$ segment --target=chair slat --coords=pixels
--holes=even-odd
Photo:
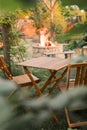
[[[84,81],[84,85],[87,85],[87,67],[85,71]]]
[[[68,88],[67,86],[68,89],[72,87],[70,85],[69,87],[70,83],[70,80],[71,82],[70,77],[70,76],[73,70],[75,70],[75,74],[73,82],[75,82],[73,84],[75,85],[73,87],[77,87],[75,86],[79,85],[77,86],[84,85],[82,86],[87,85],[87,62],[83,62],[85,63],[79,63],[71,64],[68,69],[67,82]],[[83,125],[87,125],[87,121],[86,120],[84,121],[77,121],[79,122],[73,121],[72,123],[70,113],[73,111],[78,110],[87,109],[87,104],[81,104],[81,108],[79,105],[79,108],[73,107],[75,108],[69,109],[70,108],[65,108],[65,111],[67,122],[70,128],[71,126],[72,128],[75,127]]]
[[[78,67],[77,66],[76,71],[75,84],[74,83],[75,86],[79,85],[79,81],[80,71],[80,67]]]
[[[84,84],[84,80],[85,70],[85,66],[82,66],[81,69],[81,73],[80,78],[79,85],[83,85]]]

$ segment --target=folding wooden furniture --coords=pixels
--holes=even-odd
[[[87,87],[86,84],[87,86],[87,62],[83,62],[85,63],[78,63],[70,64],[68,69],[67,82],[67,89],[71,89],[71,91],[74,87],[78,86],[79,87],[81,86],[82,88],[82,85],[84,90],[84,87]],[[80,106],[71,108],[71,109],[67,107],[66,109],[65,107],[66,120],[67,118],[68,126],[71,127],[75,127],[85,125],[87,125],[87,120],[83,121],[84,120],[79,120],[79,121],[77,120],[76,122],[75,118],[78,118],[76,113],[73,114],[76,114],[72,116],[74,116],[74,121],[72,121],[70,114],[71,113],[76,111],[80,111],[79,112],[80,115],[83,109],[83,111],[86,110],[87,110],[87,104],[81,104]],[[73,74],[73,75],[71,74],[72,72]]]
[[[17,64],[20,66],[23,66],[24,69],[26,74],[27,74],[32,81],[33,84],[35,89],[36,89],[37,92],[39,96],[43,95],[43,91],[50,85],[52,85],[48,93],[47,94],[47,95],[52,93],[55,89],[57,85],[56,85],[64,76],[66,74],[69,63],[69,59],[63,59],[52,57],[41,56],[41,57],[34,58]],[[39,86],[34,80],[30,72],[29,68],[31,68],[31,67],[39,69],[44,69],[48,70],[48,71],[50,74],[46,80],[42,85],[42,87],[40,86],[39,88]],[[55,74],[61,70],[63,70],[62,74],[58,76]],[[54,118],[57,123],[58,123],[58,120],[56,116],[54,114]]]
[[[0,68],[9,80],[10,80],[18,84],[19,88],[28,86],[29,87],[33,85],[31,80],[30,79],[27,75],[27,74],[20,75],[16,76],[12,76],[12,75],[7,66],[3,56],[0,56]],[[39,82],[39,80],[36,76],[32,75],[32,76],[35,81],[35,82]]]

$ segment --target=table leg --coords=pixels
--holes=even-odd
[[[69,58],[68,57],[68,54],[65,54],[65,59]]]
[[[42,94],[41,90],[40,90],[38,85],[37,84],[34,80],[31,74],[31,72],[26,68],[28,67],[24,67],[24,70],[25,72],[29,77],[33,84],[39,95],[40,97]]]
[[[62,78],[63,78],[67,71],[67,67],[62,74],[61,73],[60,77],[57,78],[54,74],[54,80],[50,82],[56,81],[54,82],[56,83],[52,86],[54,87],[51,87],[50,91],[49,89],[49,94],[53,92],[53,91],[56,87],[58,83],[58,81],[59,83]],[[53,72],[51,71],[50,71],[51,73]]]
[[[43,92],[45,88],[46,88],[49,83],[50,85],[50,82],[55,74],[56,74],[56,71],[54,71],[50,76],[41,89],[41,92]]]
[[[24,67],[24,70],[27,75],[28,75],[32,82],[39,95],[39,96],[43,95],[41,90],[40,90],[38,86],[34,80],[31,74],[31,72],[26,68],[28,67]],[[49,82],[49,81],[53,76],[54,74],[55,76],[56,70],[49,78],[46,83],[43,87],[42,91],[43,90],[47,87],[47,85]],[[56,115],[53,115],[53,117],[56,123],[58,123],[58,119]]]

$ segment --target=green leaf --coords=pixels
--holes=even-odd
[[[0,129],[1,127],[1,126],[6,124],[9,120],[11,118],[12,114],[11,108],[8,102],[5,98],[0,96]]]
[[[0,79],[0,95],[4,95],[8,94],[12,91],[16,89],[17,89],[17,85],[14,83],[8,80],[6,80]]]
[[[81,9],[87,8],[87,0],[61,0],[62,4],[62,5],[66,6],[67,5],[77,5],[81,8],[83,8]],[[59,1],[60,0],[58,0],[58,1]]]
[[[87,62],[87,55],[81,55],[77,56],[77,57],[72,59],[71,62],[72,64],[75,63]]]
[[[27,9],[30,7],[32,7],[32,6],[35,2],[37,0],[6,0],[8,1],[4,0],[0,0],[0,10],[5,11],[5,10],[8,11],[13,11],[20,8],[24,9],[28,8]]]

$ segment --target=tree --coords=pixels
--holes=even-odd
[[[43,0],[44,3],[50,12],[50,32],[51,34],[50,36],[52,39],[53,35],[53,10],[55,5],[57,1],[55,0]]]
[[[59,1],[58,3],[56,0],[48,1],[50,0],[44,0],[40,1],[38,0],[38,1],[34,7],[35,8],[31,9],[31,17],[29,18],[33,19],[34,23],[34,24],[37,29],[42,27],[43,25],[49,29],[50,33],[50,40],[55,39],[53,38],[55,33],[56,34],[57,34],[64,30],[64,29],[66,26],[66,22],[64,17],[62,13],[62,7]]]
[[[45,6],[42,1],[38,1],[34,6],[35,7],[28,9],[32,12],[30,12],[31,16],[30,14],[30,20],[31,18],[34,22],[34,25],[36,28],[37,29],[41,28],[43,26],[49,26],[49,12]]]
[[[21,36],[20,38],[21,33],[18,29],[17,31],[16,23],[16,19],[19,17],[18,12],[19,11],[14,11],[14,14],[13,12],[3,13],[2,17],[1,18],[0,25],[2,26],[2,30],[1,33],[2,31],[1,35],[2,37],[3,47],[4,57],[7,64],[10,70],[10,63],[11,59],[13,61],[12,55],[13,56],[14,54],[15,60],[19,60],[20,58],[20,61],[23,60],[23,57],[25,53],[25,47],[23,46],[23,42],[24,42],[21,38]],[[16,45],[16,49],[15,47]]]
[[[17,11],[16,13],[10,12],[8,11],[13,11],[20,7],[22,8],[25,7],[29,7],[29,4],[32,5],[32,0],[25,2],[26,1],[21,1],[9,0],[6,5],[6,1],[5,0],[1,1],[3,0],[0,0],[0,9],[2,12],[1,11],[1,16],[0,23],[2,27],[2,39],[3,43],[4,47],[3,45],[4,55],[5,59],[7,64],[8,64],[10,70],[10,46],[12,41],[12,43],[14,42],[13,39],[15,40],[15,38],[12,33],[13,25],[15,28],[14,24],[15,26],[15,20],[17,16]],[[8,6],[11,5],[13,6]]]
[[[0,0],[0,9],[4,11],[7,10],[5,11],[10,10],[14,10],[20,8],[18,7],[25,9],[25,8],[28,9],[30,7],[34,7],[39,0],[28,0],[24,1],[24,0],[22,1],[18,0],[20,1],[11,0],[5,1],[7,0]],[[9,57],[9,51],[7,50],[10,50],[9,44],[10,44],[8,41],[8,34],[6,33],[9,33],[10,28],[11,30],[10,25],[8,25],[5,23],[4,23],[2,27],[3,36],[4,50],[5,57],[7,62],[10,60]],[[52,30],[51,31],[51,36],[54,36],[52,35],[54,26],[53,23],[53,10],[57,2],[58,1],[59,4],[59,0],[51,0],[50,1],[46,0],[42,0],[45,4],[48,9],[49,9],[50,13],[50,25]],[[67,1],[69,0],[64,1],[66,0],[61,0],[62,5],[64,5],[64,6],[68,4],[69,5],[76,4],[80,7],[84,7],[85,9],[86,5],[86,0],[77,0],[77,1],[75,0],[71,1],[73,0]],[[5,22],[7,21],[8,18],[7,18]],[[61,20],[63,18],[62,16]]]
[[[15,22],[16,15],[11,13],[6,13],[8,14],[5,13],[1,18],[0,25],[1,23],[2,29],[2,39],[3,45],[4,57],[6,61],[6,62],[8,65],[10,69],[10,45],[13,39],[12,39],[11,35],[12,29],[12,25],[14,25],[14,20]]]

